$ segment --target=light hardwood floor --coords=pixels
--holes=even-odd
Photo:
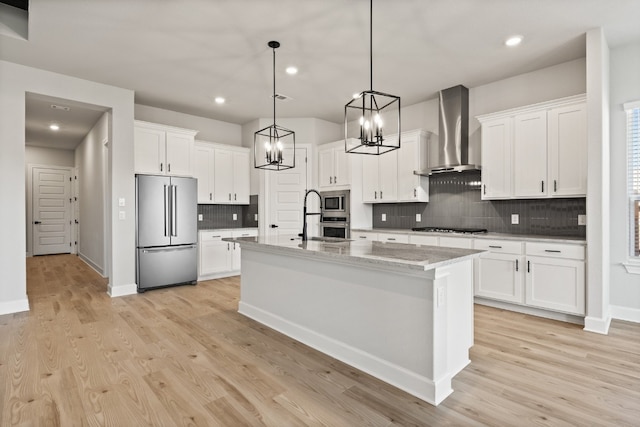
[[[454,379],[454,393],[437,408],[237,314],[239,277],[224,279],[112,299],[106,294],[106,281],[73,255],[28,258],[28,290],[31,312],[0,316],[0,426],[45,426],[135,426],[139,425],[168,426],[386,426],[489,425],[500,426],[555,425],[605,426],[640,425],[640,325],[614,321],[608,337],[585,332],[578,326],[479,306],[475,307],[475,344],[471,353],[472,363]]]

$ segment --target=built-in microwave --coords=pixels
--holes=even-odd
[[[340,214],[340,216],[348,216],[349,212],[349,190],[343,190],[339,191],[321,192],[322,202],[322,210],[323,216],[333,216],[336,214]]]

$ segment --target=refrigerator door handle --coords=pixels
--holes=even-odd
[[[164,233],[165,237],[169,236],[169,202],[170,204],[169,197],[169,192],[168,185],[165,185],[164,188]]]
[[[172,208],[171,217],[171,237],[177,237],[177,185],[171,185],[172,192],[171,203],[171,210]]]

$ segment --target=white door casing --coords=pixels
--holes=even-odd
[[[39,255],[65,253],[71,253],[71,179],[70,169],[34,167],[32,179],[32,206],[33,212],[32,216],[33,226],[33,255]]]

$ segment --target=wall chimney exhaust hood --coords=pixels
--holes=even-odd
[[[426,176],[437,173],[458,172],[481,169],[480,165],[469,164],[468,155],[469,94],[466,87],[459,85],[439,91],[439,132],[437,165],[424,170],[414,171],[414,174]]]

